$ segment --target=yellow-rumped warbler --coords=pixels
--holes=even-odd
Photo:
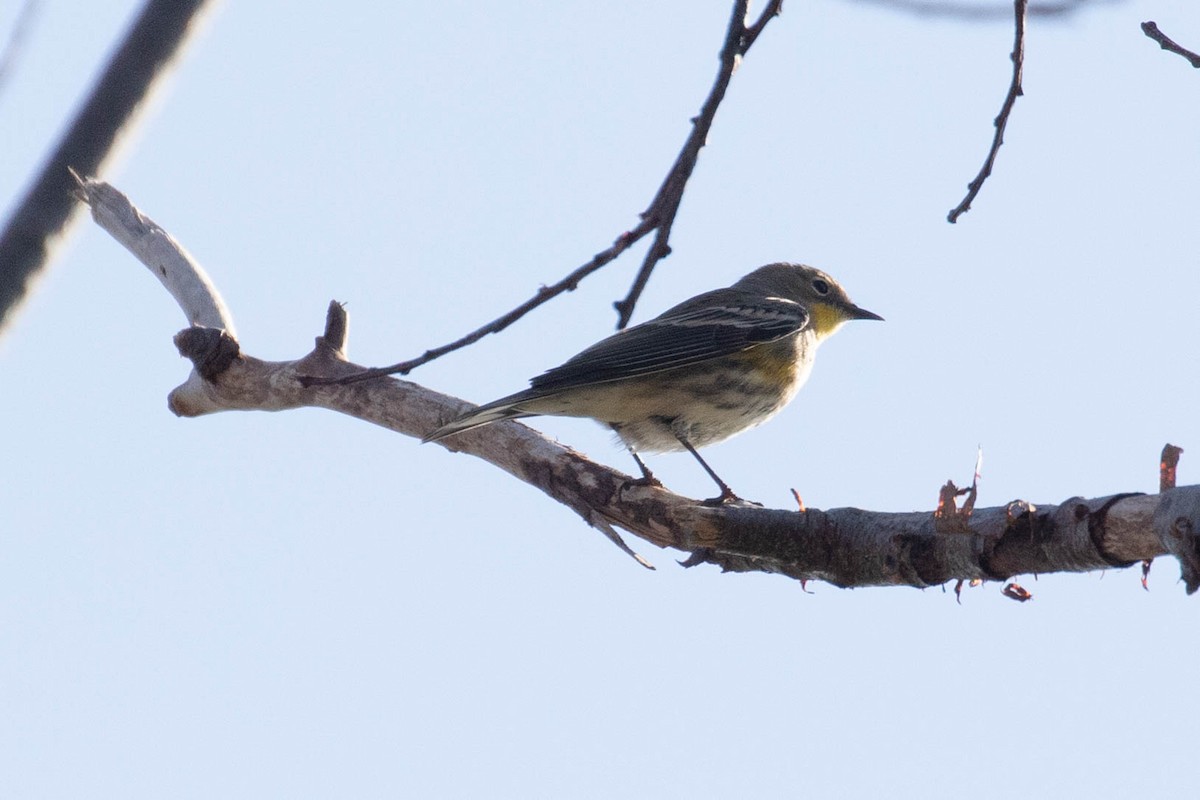
[[[729,287],[710,291],[682,302],[656,318],[617,333],[584,350],[560,366],[532,379],[530,389],[490,402],[437,429],[423,440],[428,442],[500,420],[539,415],[590,417],[610,426],[630,450],[648,482],[656,482],[637,453],[689,450],[722,490],[715,502],[737,498],[695,450],[719,442],[771,418],[792,400],[810,373],[818,344],[850,320],[883,318],[855,305],[832,276],[803,264],[775,263],[756,269]]]

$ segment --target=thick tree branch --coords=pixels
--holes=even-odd
[[[1129,495],[1094,499],[1072,498],[1057,505],[1034,508],[1026,503],[976,510],[966,531],[939,532],[933,512],[885,513],[851,509],[789,511],[744,506],[713,508],[663,489],[632,485],[632,477],[590,460],[519,423],[500,423],[462,434],[444,446],[483,459],[543,492],[613,538],[618,527],[655,545],[692,553],[689,564],[712,563],[727,571],[776,573],[801,580],[820,579],[841,587],[903,585],[926,588],[954,580],[1005,580],[1021,574],[1086,571],[1129,566],[1168,553],[1180,558],[1189,594],[1200,584],[1200,486],[1186,487],[1151,496]],[[471,407],[468,403],[392,377],[350,386],[301,387],[299,375],[337,376],[358,369],[322,336],[314,352],[294,362],[265,362],[240,354],[225,371],[208,379],[199,376],[210,352],[201,346],[189,354],[199,366],[187,383],[172,392],[168,403],[174,412],[186,417],[227,410],[279,410],[312,406],[344,413],[406,435],[420,437]],[[209,329],[192,328],[179,338],[206,337],[218,353],[223,338]]]
[[[1015,29],[1013,50],[1010,56],[1013,64],[1012,76],[1009,89],[999,114],[994,121],[995,132],[987,157],[977,176],[968,185],[968,192],[961,202],[949,212],[947,219],[951,224],[956,223],[958,217],[967,212],[986,180],[991,174],[999,149],[1002,144],[1005,130],[1017,97],[1023,95],[1022,81],[1024,46],[1028,0],[1014,0]]]
[[[532,297],[508,312],[452,342],[427,350],[419,356],[388,366],[368,369],[339,379],[339,383],[351,383],[394,374],[406,375],[414,369],[437,358],[472,344],[487,335],[500,332],[539,306],[559,295],[575,289],[582,280],[617,258],[652,231],[655,235],[627,297],[614,304],[619,316],[617,328],[626,326],[655,265],[670,253],[669,238],[686,185],[693,171],[738,62],[755,42],[771,19],[781,13],[782,0],[770,0],[754,24],[747,26],[748,0],[735,0],[720,56],[720,66],[716,80],[698,115],[692,121],[692,129],[681,150],[636,227],[619,235],[612,245],[556,283],[541,287]],[[316,385],[322,379],[312,375],[310,385]]]
[[[121,134],[132,127],[139,108],[187,40],[190,29],[209,0],[149,0],[45,165],[0,234],[0,328],[24,297],[32,280],[45,265],[55,242],[65,232],[75,210],[72,178],[67,171],[72,167],[89,176],[99,173]]]
[[[802,580],[820,579],[838,586],[934,586],[953,580],[1003,580],[1026,573],[1075,572],[1127,566],[1168,553],[1179,558],[1189,594],[1200,585],[1200,486],[1170,489],[1153,496],[1132,494],[1093,499],[1071,498],[1058,505],[1036,508],[1025,502],[974,511],[964,525],[944,525],[930,512],[886,513],[852,509],[790,511],[740,505],[714,508],[660,488],[634,485],[629,476],[592,461],[517,422],[504,422],[473,430],[439,444],[481,458],[543,491],[619,543],[618,527],[658,546],[691,553],[686,565],[712,563],[725,570],[775,573]],[[176,343],[195,368],[185,383],[170,393],[169,406],[177,415],[191,417],[228,410],[281,410],[314,406],[344,413],[406,435],[420,437],[473,406],[404,380],[385,378],[349,385],[303,386],[302,376],[337,378],[362,369],[346,361],[345,309],[333,302],[314,351],[295,361],[268,362],[246,355],[225,329],[194,326],[176,335]],[[117,235],[140,258],[147,258],[139,243],[153,240],[157,245],[175,242],[141,214],[109,207],[129,202],[107,184],[84,180],[81,190],[106,229],[133,219],[133,229]],[[187,291],[174,294],[190,321],[204,308],[225,307],[209,281],[181,275],[163,277],[164,285],[205,286],[212,296],[199,304]],[[152,269],[189,271],[197,268],[181,249],[179,255],[148,264]]]

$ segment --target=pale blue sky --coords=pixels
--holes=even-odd
[[[320,410],[176,420],[164,398],[188,373],[170,341],[184,318],[147,271],[97,228],[83,223],[0,343],[5,451],[0,477],[0,759],[6,797],[1056,797],[1177,796],[1194,752],[1195,693],[1178,689],[1199,656],[1197,599],[1185,596],[1174,561],[1158,560],[1144,593],[1137,570],[1021,579],[1035,600],[1020,606],[993,584],[965,591],[853,590],[675,566],[680,555],[630,541],[660,569],[645,572],[570,513],[485,464]],[[850,326],[824,347],[800,399],[769,425],[705,452],[739,494],[783,508],[795,486],[812,507],[930,510],[941,482],[969,480],[978,444],[986,451],[981,505],[1155,490],[1157,453],[1167,440],[1185,447],[1179,480],[1194,484],[1200,441],[1196,412],[1200,72],[1145,39],[1137,24],[1153,18],[1175,39],[1200,49],[1200,7],[1180,2],[1112,2],[1064,20],[1031,20],[1024,85],[995,174],[958,226],[944,221],[982,161],[1008,80],[1011,23],[971,25],[892,13],[869,3],[790,0],[739,70],[681,208],[670,258],[659,267],[635,319],[777,259],[822,266],[887,323]],[[393,363],[474,328],[575,267],[633,224],[673,158],[713,77],[728,1],[569,3],[228,3],[213,15],[118,164],[104,174],[202,260],[232,308],[246,351],[263,358],[296,358],[309,350],[330,298],[349,302],[352,358],[366,364]],[[138,4],[43,0],[25,51],[0,96],[0,198],[6,215]],[[641,249],[507,332],[416,372],[414,380],[475,401],[493,400],[609,332]],[[533,420],[535,427],[624,470],[632,466],[602,428],[584,420]],[[709,481],[684,454],[650,462],[672,489],[708,497]],[[4,0],[0,28],[6,32],[20,3]]]

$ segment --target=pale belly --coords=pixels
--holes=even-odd
[[[808,376],[812,364],[793,361],[784,369],[778,367],[769,372],[758,367],[753,359],[732,363],[725,360],[718,369],[708,363],[657,373],[646,377],[593,385],[583,390],[573,390],[523,403],[522,409],[535,414],[590,417],[611,425],[623,441],[637,451],[650,453],[684,450],[680,436],[697,448],[724,440],[770,419],[791,401]]]

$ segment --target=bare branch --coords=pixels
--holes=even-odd
[[[614,530],[619,527],[657,546],[691,553],[685,565],[711,563],[727,571],[776,573],[803,581],[818,579],[840,586],[934,586],[950,581],[1006,580],[1021,574],[1125,567],[1168,553],[1180,559],[1189,594],[1200,585],[1200,485],[1171,489],[1154,496],[1126,494],[1088,500],[1074,497],[1058,505],[1038,508],[1024,502],[974,511],[963,527],[941,531],[933,511],[895,514],[851,509],[772,510],[746,504],[715,508],[657,487],[643,486],[629,476],[593,461],[517,422],[499,422],[438,443],[487,461],[572,509],[633,556]],[[246,355],[226,330],[194,326],[176,335],[177,346],[195,367],[185,383],[170,393],[169,406],[176,415],[190,417],[230,410],[279,410],[320,406],[419,439],[472,405],[404,380],[385,378],[346,386],[327,381],[305,387],[302,376],[336,378],[362,371],[345,359],[346,321],[344,308],[332,302],[314,351],[296,361],[268,362]],[[103,184],[85,181],[89,202],[107,205],[115,191]],[[141,221],[141,217],[95,211],[97,218]],[[191,263],[181,249],[171,262],[186,270]],[[178,246],[164,231],[157,241]],[[122,241],[137,241],[139,236],[120,234]],[[211,306],[221,305],[210,283],[212,293]]]
[[[1008,92],[999,114],[994,121],[995,132],[988,154],[980,171],[968,186],[968,192],[960,204],[950,211],[947,218],[950,223],[955,223],[958,217],[970,209],[971,204],[978,194],[983,184],[990,175],[1003,139],[1006,126],[1016,99],[1023,94],[1022,77],[1027,4],[1029,0],[1014,0],[1015,31],[1014,46],[1011,56],[1013,64],[1012,78]]]
[[[1178,54],[1189,61],[1194,68],[1200,68],[1200,55],[1182,47],[1164,34],[1158,27],[1154,21],[1141,22],[1141,28],[1146,36],[1159,43],[1160,47],[1164,50]]]
[[[612,246],[597,254],[589,261],[555,284],[540,288],[533,297],[505,314],[453,342],[426,351],[421,356],[389,366],[365,369],[358,373],[340,378],[337,382],[346,384],[394,374],[406,375],[412,370],[441,356],[469,345],[489,334],[501,331],[518,320],[530,311],[558,295],[575,289],[581,280],[612,261],[653,229],[654,225],[649,220],[644,220],[638,227],[621,235]],[[312,385],[317,385],[318,379],[314,377]]]
[[[164,285],[180,306],[191,325],[225,330],[231,338],[237,339],[231,315],[208,275],[189,253],[164,230],[134,207],[125,195],[106,183],[90,179],[82,179],[72,169],[70,173],[78,185],[77,198],[88,204],[95,222],[140,260]]]
[[[655,265],[670,253],[669,238],[682,196],[738,61],[749,49],[770,20],[780,13],[783,0],[770,0],[757,21],[748,28],[745,23],[749,0],[736,0],[720,58],[721,64],[716,81],[698,116],[692,120],[692,130],[670,170],[636,226],[618,237],[612,245],[556,283],[541,288],[525,302],[499,317],[452,342],[426,351],[420,356],[388,366],[368,369],[339,379],[339,383],[351,383],[394,374],[405,375],[421,365],[503,330],[534,309],[562,293],[574,290],[583,279],[617,258],[651,232],[656,234],[627,296],[613,305],[619,310],[618,328],[625,327]],[[322,379],[312,376],[312,386]]]
[[[566,505],[630,552],[611,529],[619,527],[652,544],[691,553],[688,564],[711,563],[727,571],[776,573],[803,581],[819,579],[841,587],[904,585],[924,588],[959,579],[1004,581],[1021,574],[1123,568],[1169,552],[1182,560],[1189,594],[1200,584],[1200,568],[1195,554],[1200,543],[1200,486],[1184,487],[1158,496],[1124,495],[1093,499],[1072,498],[1056,506],[1034,507],[1028,504],[974,510],[968,530],[940,532],[932,512],[886,513],[851,509],[793,511],[734,505],[716,508],[660,488],[637,485],[632,477],[597,463],[519,423],[507,421],[464,433],[442,445],[483,459]],[[406,435],[421,437],[472,406],[412,383],[389,377],[359,384],[302,387],[299,375],[341,375],[357,368],[321,344],[311,354],[294,362],[264,362],[241,354],[224,372],[206,380],[195,371],[187,383],[171,393],[169,405],[176,414],[190,416],[236,409],[277,410],[313,406],[348,414]]]
[[[184,45],[192,26],[209,0],[149,0],[83,105],[0,235],[0,319],[1,329],[14,308],[22,301],[32,280],[45,266],[55,241],[65,233],[77,205],[72,193],[75,186],[67,168],[73,167],[85,175],[98,175],[120,135],[133,126],[137,111]]]
[[[720,66],[714,84],[699,113],[692,121],[692,131],[650,205],[642,216],[654,224],[656,235],[626,297],[613,305],[618,311],[617,329],[625,328],[656,264],[670,254],[669,238],[685,187],[695,167],[699,154],[706,142],[717,111],[724,97],[737,65],[771,19],[781,13],[783,0],[770,0],[753,26],[747,27],[748,0],[736,0],[720,55]]]
[[[782,0],[769,0],[756,22],[748,27],[742,37],[741,51],[743,55],[750,49],[770,21],[782,13]]]

